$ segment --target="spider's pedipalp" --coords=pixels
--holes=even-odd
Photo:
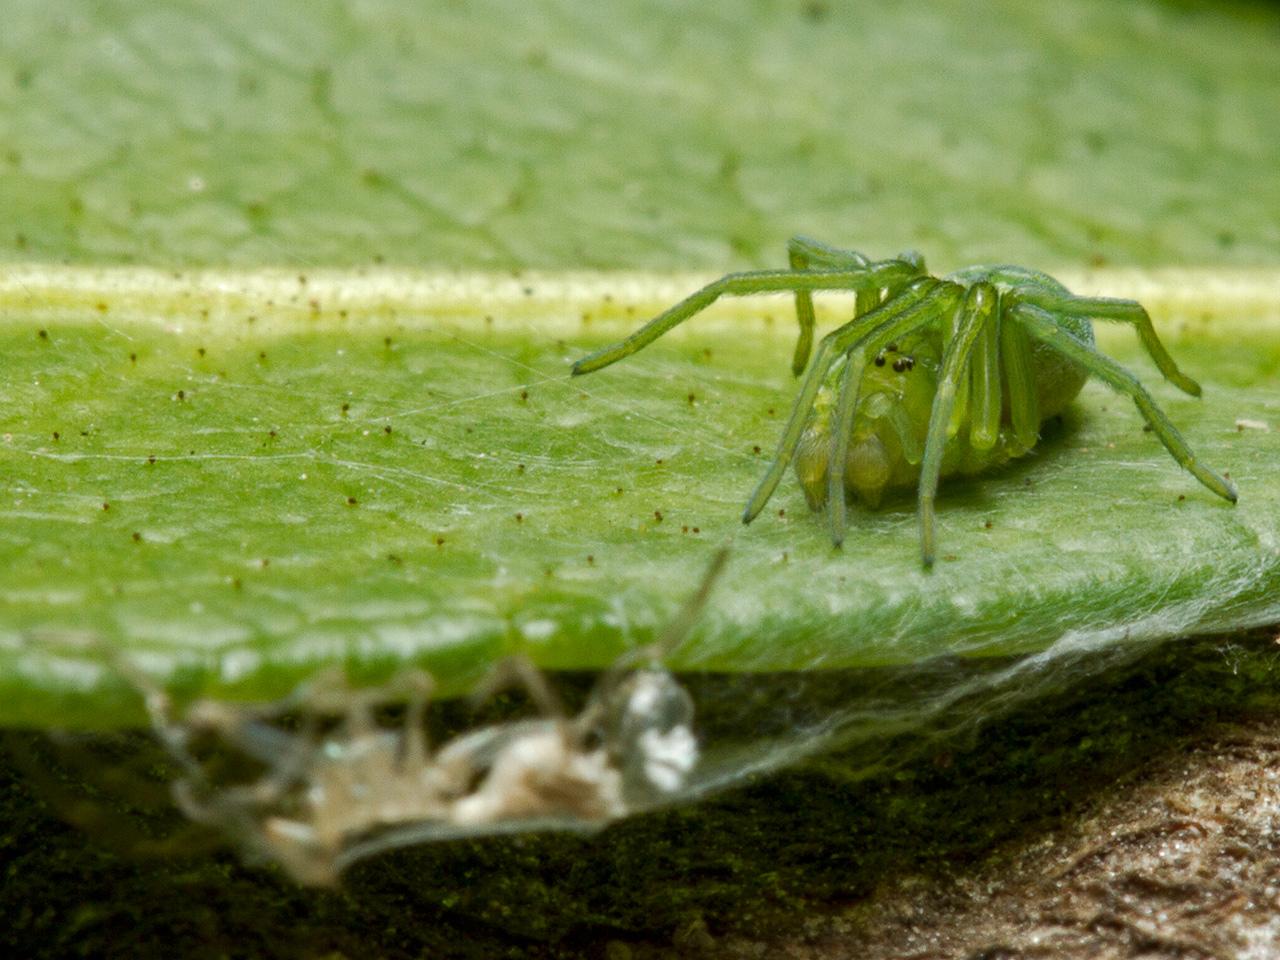
[[[1237,491],[1232,483],[1200,464],[1176,428],[1133,374],[1116,362],[1070,334],[1057,322],[1053,313],[1029,302],[1024,302],[1015,306],[1011,311],[1033,336],[1047,344],[1120,392],[1130,397],[1154,432],[1177,462],[1190,472],[1207,488],[1233,504],[1237,499]]]
[[[833,364],[856,341],[888,316],[907,310],[926,295],[939,281],[926,277],[913,281],[898,295],[867,314],[853,319],[825,336],[820,342],[793,404],[792,411],[769,467],[749,499],[743,515],[743,523],[750,523],[759,513],[770,498],[791,460],[819,391]]]
[[[853,420],[861,390],[862,378],[868,356],[875,356],[889,344],[930,323],[952,310],[960,299],[963,288],[949,281],[934,281],[928,286],[918,280],[902,294],[887,301],[882,309],[886,311],[886,317],[847,348],[847,365],[841,384],[831,431],[831,453],[828,468],[828,514],[833,542],[837,547],[843,542],[846,515],[844,486],[849,446],[853,430]],[[925,290],[921,298],[900,311],[889,309],[911,291]]]
[[[1202,393],[1200,385],[1181,371],[1158,337],[1147,310],[1134,300],[1094,297],[1054,297],[1042,295],[1032,295],[1019,298],[1053,314],[1095,320],[1102,320],[1133,324],[1142,344],[1164,377],[1185,393],[1198,397]]]
[[[967,379],[970,359],[976,342],[995,317],[998,300],[997,290],[989,284],[981,281],[970,286],[957,312],[953,327],[954,333],[945,346],[940,373],[930,413],[918,487],[918,518],[920,530],[922,562],[927,570],[933,565],[935,553],[935,527],[934,506],[951,412],[958,384]]]

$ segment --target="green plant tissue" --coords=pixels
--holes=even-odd
[[[968,3],[447,4],[422,13],[398,4],[42,4],[7,0],[0,46],[0,332],[5,360],[0,433],[0,725],[109,727],[139,722],[141,704],[108,664],[117,655],[187,694],[269,699],[335,662],[371,682],[412,661],[434,671],[446,693],[468,690],[499,657],[520,651],[548,670],[600,669],[663,628],[720,544],[731,543],[730,569],[672,666],[687,673],[752,674],[903,666],[943,657],[1043,655],[1280,620],[1280,299],[1275,268],[1280,241],[1280,85],[1273,8],[1071,1],[1042,8],[994,1],[977,17]],[[1236,481],[1240,504],[1220,503],[1166,456],[1129,402],[1094,383],[1028,459],[941,492],[938,568],[921,571],[911,502],[851,513],[851,534],[837,552],[790,477],[750,528],[738,518],[791,406],[794,323],[786,298],[727,303],[620,366],[571,382],[568,365],[727,269],[785,264],[785,238],[799,231],[879,257],[917,247],[939,273],[975,262],[1011,262],[1054,272],[1076,289],[1142,299],[1178,362],[1206,388],[1200,401],[1164,385],[1125,329],[1103,331],[1102,347],[1139,374],[1203,460]],[[822,314],[828,328],[846,308],[837,296]]]

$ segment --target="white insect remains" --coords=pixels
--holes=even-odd
[[[600,677],[579,713],[569,716],[543,675],[526,660],[514,657],[501,663],[479,692],[485,696],[512,684],[523,686],[540,711],[538,717],[493,724],[459,734],[432,750],[424,726],[434,681],[422,670],[406,670],[381,687],[354,690],[337,670],[321,674],[285,700],[257,707],[197,700],[179,717],[169,694],[132,670],[160,741],[184,773],[173,785],[177,805],[191,820],[217,828],[255,858],[277,862],[300,883],[331,886],[353,862],[390,849],[427,841],[531,829],[596,829],[613,820],[671,801],[686,783],[699,758],[691,696],[659,661],[687,635],[727,558],[721,550],[699,588],[656,643],[625,655]],[[211,739],[218,748],[246,755],[265,770],[257,780],[220,784],[198,749]],[[402,719],[390,729],[378,722],[381,708],[404,704]]]

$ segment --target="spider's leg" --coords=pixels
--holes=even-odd
[[[933,565],[935,554],[935,525],[934,506],[950,418],[958,387],[968,380],[968,367],[978,341],[993,324],[998,300],[997,290],[987,282],[977,282],[970,287],[958,312],[953,334],[946,344],[929,420],[918,488],[918,511],[923,565],[928,569]]]
[[[998,440],[1002,409],[1001,357],[1000,352],[1001,341],[1000,320],[997,297],[997,308],[989,321],[983,324],[974,343],[969,363],[969,427],[968,442],[975,450],[990,450]]]
[[[224,743],[264,764],[267,769],[262,778],[253,784],[217,789],[202,775],[202,783],[190,785],[223,793],[230,806],[250,803],[267,806],[275,804],[305,780],[315,760],[316,750],[314,731],[316,719],[311,713],[303,718],[300,733],[286,732],[263,718],[234,705],[210,701],[200,701],[193,705],[188,715],[190,725],[217,732]]]
[[[341,671],[327,671],[321,675],[321,683],[313,682],[305,689],[303,703],[309,707],[305,717],[303,742],[315,743],[317,730],[316,717],[325,714],[340,713],[344,715],[344,729],[351,742],[365,741],[378,735],[380,730],[375,714],[378,707],[405,702],[405,712],[402,727],[402,759],[409,763],[420,762],[425,763],[429,756],[424,724],[426,709],[435,687],[435,680],[428,672],[415,668],[407,668],[398,672],[384,685],[354,690],[349,687]]]
[[[1201,387],[1196,381],[1182,373],[1159,339],[1146,309],[1134,300],[1093,297],[1054,298],[1048,295],[1035,294],[1018,297],[1055,314],[1093,320],[1104,320],[1133,324],[1142,344],[1164,377],[1185,393],[1195,396],[1201,396]]]
[[[506,657],[495,664],[485,678],[471,695],[472,703],[481,703],[505,689],[519,687],[523,689],[545,717],[562,720],[568,717],[568,711],[544,675],[528,657],[517,654]]]
[[[944,281],[931,287],[923,297],[900,311],[894,311],[850,346],[847,351],[848,358],[840,388],[830,434],[831,452],[828,468],[828,514],[833,542],[838,547],[844,538],[846,515],[844,485],[847,455],[864,371],[868,357],[875,357],[892,342],[952,311],[963,289],[955,284]],[[899,301],[900,297],[886,301],[886,309]]]
[[[204,772],[198,761],[192,754],[189,747],[189,727],[178,718],[169,692],[127,658],[112,650],[107,650],[115,667],[142,697],[154,736],[161,746],[189,777],[203,777]]]
[[[404,689],[408,696],[404,719],[401,762],[406,768],[418,770],[425,768],[430,758],[430,751],[425,724],[427,707],[435,685],[432,676],[424,671],[412,669],[397,677],[393,686]]]
[[[899,284],[916,273],[913,265],[904,261],[890,260],[857,267],[811,271],[771,270],[726,275],[679,302],[621,341],[582,358],[573,365],[572,376],[593,372],[635,353],[678,325],[709,306],[722,296],[793,291],[878,289]]]
[[[807,259],[802,268],[807,269],[811,266],[817,266],[821,268],[846,267],[856,265],[867,265],[873,262],[867,256],[858,251],[834,246],[804,235],[795,235],[788,242],[788,251],[794,266],[797,255]]]
[[[859,342],[845,352],[846,362],[838,390],[835,410],[830,422],[829,447],[827,469],[827,500],[828,522],[833,544],[836,548],[842,545],[846,524],[846,496],[844,488],[848,450],[854,417],[861,392],[861,382],[865,369],[866,353]]]
[[[275,804],[306,780],[315,762],[321,713],[348,712],[352,694],[340,668],[324,669],[288,696],[265,706],[249,708],[207,700],[196,702],[188,712],[188,725],[214,731],[228,744],[267,765],[267,773],[254,784],[225,789],[225,806],[253,803],[264,807]],[[286,731],[271,721],[294,712],[300,715],[297,731]]]
[[[1237,501],[1237,491],[1232,483],[1200,464],[1176,428],[1133,374],[1115,361],[1073,336],[1059,325],[1053,314],[1038,306],[1024,302],[1014,307],[1010,315],[1025,325],[1031,335],[1044,342],[1117,390],[1131,397],[1143,416],[1174,459],[1214,493],[1233,503]]]
[[[1019,444],[1029,450],[1038,440],[1040,422],[1039,403],[1034,377],[1029,336],[1024,328],[1015,321],[1006,322],[1000,316],[1000,363],[1010,407],[1010,419],[1015,437]]]
[[[674,618],[670,621],[654,643],[644,650],[650,660],[662,660],[683,643],[703,613],[715,585],[727,565],[730,551],[726,544],[717,551],[704,572],[697,588],[686,600]]]
[[[599,723],[600,719],[608,710],[613,698],[629,677],[647,665],[651,669],[683,643],[704,611],[714,586],[727,565],[730,549],[726,544],[714,555],[694,593],[686,600],[679,611],[653,643],[626,651],[604,670],[596,681],[580,713],[570,722],[580,740]]]
[[[274,725],[262,716],[245,707],[203,699],[191,705],[186,716],[186,725],[189,730],[201,730],[214,733],[248,757],[270,767],[276,767],[297,741],[297,735]]]
[[[793,271],[806,271],[815,267],[822,269],[844,269],[868,266],[870,259],[856,251],[839,249],[800,235],[790,238],[788,245],[789,262]],[[796,314],[800,330],[792,365],[793,374],[798,377],[806,366],[812,347],[815,317],[811,290],[796,290],[795,295]],[[864,313],[879,301],[878,291],[859,291],[854,317]]]
[[[961,428],[967,424],[970,410],[971,377],[966,367],[956,382],[954,395],[951,402],[951,414],[946,426],[946,438],[950,439],[958,434]],[[944,334],[943,343],[948,345],[958,333],[958,327],[965,314],[962,309],[943,319]]]
[[[858,317],[829,333],[821,340],[794,401],[791,415],[780,439],[772,462],[750,498],[743,514],[743,523],[749,523],[759,514],[779,483],[794,453],[818,393],[834,362],[868,331],[889,316],[907,310],[939,283],[928,276],[913,282],[899,295],[864,316]]]
[[[313,678],[299,691],[298,700],[303,713],[302,729],[308,740],[312,740],[319,729],[319,718],[325,715],[341,715],[343,731],[353,740],[373,736],[377,729],[373,711],[383,698],[378,688],[353,688],[340,668],[331,668],[322,671]]]

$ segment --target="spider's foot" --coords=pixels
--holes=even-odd
[[[617,344],[594,352],[578,359],[572,364],[570,375],[577,376],[591,373],[610,365],[627,354]]]
[[[922,567],[927,571],[932,570],[934,564],[936,552],[936,532],[932,498],[921,497],[918,510]]]

